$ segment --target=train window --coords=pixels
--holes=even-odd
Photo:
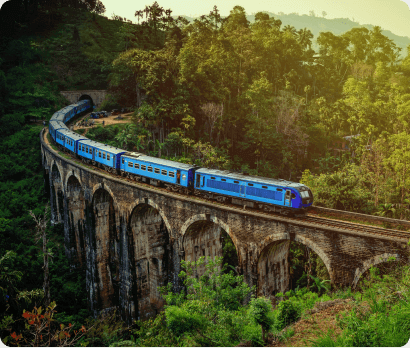
[[[107,153],[103,152],[103,159],[106,159],[106,154]]]
[[[174,178],[175,174],[174,172],[170,171],[169,172],[169,176],[173,178]]]
[[[128,162],[128,167],[133,167],[133,163],[132,162]]]
[[[153,171],[153,167],[149,166],[148,168],[148,172],[152,172]]]
[[[135,163],[135,168],[138,169],[139,169],[139,164],[137,163]]]
[[[86,153],[88,153],[88,147],[85,148]]]
[[[122,158],[122,164],[125,164],[125,160],[126,159]]]
[[[239,181],[234,181],[234,183],[239,184]]]
[[[145,170],[144,171],[146,170],[146,166],[145,165],[141,165],[141,170]]]
[[[107,153],[107,160],[110,160],[110,154]]]
[[[167,174],[167,170],[161,170],[161,174],[166,176]]]
[[[220,180],[225,182],[226,180],[227,179],[222,179]]]
[[[269,187],[265,186],[262,186],[262,188],[267,189]]]
[[[215,180],[215,177],[211,177],[212,180]]]
[[[281,192],[283,190],[281,188],[277,188],[276,190]]]
[[[248,186],[253,186],[253,184],[249,183],[248,182]]]
[[[292,200],[293,199],[297,198],[296,197],[296,196],[293,192],[291,195]]]
[[[160,169],[158,168],[154,168],[154,172],[158,174],[160,173]]]

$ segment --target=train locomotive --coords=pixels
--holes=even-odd
[[[313,195],[310,189],[302,184],[280,179],[267,178],[228,171],[203,168],[196,166],[153,157],[139,153],[127,151],[91,140],[68,129],[66,125],[72,118],[90,108],[91,104],[88,99],[66,107],[54,114],[49,123],[49,133],[59,147],[79,158],[84,162],[101,168],[111,173],[121,175],[128,178],[155,186],[163,186],[172,191],[201,197],[227,203],[274,212],[279,212],[284,214],[293,213],[302,213],[313,204]]]

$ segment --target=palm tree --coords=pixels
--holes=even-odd
[[[283,32],[289,32],[293,35],[296,36],[297,32],[295,28],[296,27],[294,27],[290,25],[286,25],[283,29]]]

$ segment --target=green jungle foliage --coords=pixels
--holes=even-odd
[[[102,107],[132,106],[135,110],[132,124],[94,128],[86,134],[90,138],[125,149],[206,167],[241,170],[253,174],[299,180],[312,188],[317,205],[409,219],[409,157],[410,47],[402,62],[397,61],[401,51],[378,28],[354,28],[342,34],[320,33],[315,44],[309,29],[296,29],[265,13],[258,13],[250,24],[243,8],[235,6],[227,18],[221,18],[216,7],[209,14],[190,23],[182,18],[175,18],[156,3],[136,13],[138,25],[114,15],[112,20],[99,15],[105,11],[100,1],[17,1],[8,2],[0,13],[0,49],[0,234],[0,327],[2,340],[9,345],[178,346],[264,345],[293,335],[289,327],[317,303],[339,297],[354,296],[357,302],[368,301],[370,312],[357,308],[339,321],[344,332],[334,340],[330,333],[312,344],[341,345],[401,345],[407,341],[409,329],[408,267],[382,278],[373,272],[368,283],[364,282],[360,293],[329,291],[329,276],[325,265],[313,251],[294,242],[290,248],[291,292],[276,295],[278,304],[256,296],[234,269],[238,262],[234,245],[226,235],[223,242],[223,261],[206,261],[206,274],[198,278],[194,276],[201,263],[183,263],[185,291],[174,294],[169,286],[162,289],[167,306],[157,317],[128,328],[115,316],[91,320],[87,309],[84,270],[71,268],[64,254],[63,226],[47,226],[52,303],[43,306],[43,251],[35,236],[36,226],[28,211],[40,216],[47,202],[39,146],[40,127],[29,122],[47,119],[67,103],[58,92],[65,89],[109,89],[110,96]],[[52,332],[43,328],[53,320]],[[350,142],[342,137],[354,134]]]

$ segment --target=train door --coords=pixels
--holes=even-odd
[[[246,183],[240,183],[240,195],[241,197],[245,197]]]
[[[200,182],[201,176],[200,174],[196,174],[196,180],[195,185],[196,187],[200,187]]]
[[[176,174],[177,180],[177,184],[180,184],[181,172],[180,170],[177,170],[177,176]]]
[[[286,206],[290,207],[291,205],[291,191],[288,189],[287,188],[285,195],[285,206]]]

